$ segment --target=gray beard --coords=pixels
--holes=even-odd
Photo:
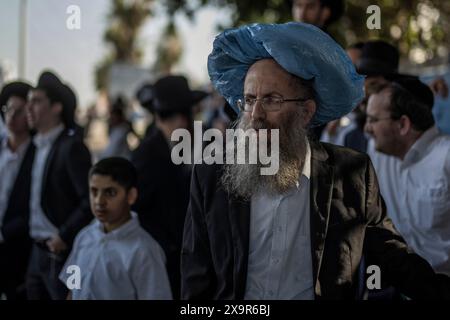
[[[232,195],[248,200],[254,195],[262,191],[273,195],[286,193],[290,189],[295,186],[299,179],[302,170],[307,148],[307,134],[300,111],[285,118],[279,131],[279,171],[274,175],[261,175],[260,169],[265,166],[260,163],[259,158],[256,164],[225,164],[221,182],[225,191]],[[245,121],[243,117],[237,121],[237,127],[245,130],[250,128],[259,129],[269,129],[274,127],[269,124],[261,122],[257,122],[252,124]],[[248,141],[243,142],[245,145],[246,155],[249,147]]]

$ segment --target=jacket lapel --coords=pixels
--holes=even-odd
[[[310,221],[311,225],[311,244],[313,267],[313,276],[315,287],[315,294],[321,297],[321,286],[318,278],[320,271],[328,225],[334,177],[334,169],[326,162],[328,155],[324,148],[319,144],[315,145],[311,144],[312,153],[311,174],[311,217]]]
[[[46,193],[46,188],[48,184],[49,175],[50,169],[53,163],[56,159],[55,158],[55,154],[58,147],[66,133],[66,130],[63,130],[52,145],[51,147],[45,163],[44,172],[42,181],[41,192],[41,207],[43,208],[44,212],[48,214],[47,210],[45,208],[45,200],[44,196],[48,193]]]
[[[249,241],[250,215],[250,202],[237,199],[230,199],[228,212],[229,216],[232,236],[234,257],[233,270],[233,282],[235,295],[235,299],[243,299],[245,291],[248,263]]]

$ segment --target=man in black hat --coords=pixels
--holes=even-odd
[[[387,212],[397,229],[412,249],[427,260],[438,273],[450,274],[450,136],[441,134],[435,125],[432,110],[434,100],[432,91],[416,77],[402,77],[383,86],[369,97],[365,129],[373,138],[369,145],[369,152],[379,179],[381,193],[386,201]]]
[[[35,148],[30,139],[30,132],[25,111],[28,93],[31,88],[29,84],[22,82],[13,82],[4,86],[0,94],[1,121],[5,121],[7,131],[6,136],[0,138],[0,262],[0,296],[4,294],[8,300],[20,299],[25,298],[25,275],[30,249],[30,242],[28,230],[29,206],[31,171]]]
[[[28,123],[37,133],[33,140],[36,147],[36,152],[32,172],[30,206],[30,235],[34,242],[27,275],[27,293],[29,299],[65,299],[67,292],[65,286],[59,281],[58,277],[76,234],[91,220],[88,199],[88,172],[91,165],[91,157],[87,148],[69,127],[72,123],[73,110],[69,108],[70,93],[57,76],[50,72],[43,72],[40,76],[36,87],[31,90],[27,107]]]
[[[153,96],[152,103],[155,114],[155,127],[150,134],[132,154],[132,161],[138,172],[138,185],[140,192],[134,210],[138,213],[142,226],[157,240],[164,250],[167,258],[167,268],[174,298],[178,299],[180,290],[180,254],[184,220],[189,197],[190,167],[184,164],[176,165],[171,161],[171,149],[173,145],[171,137],[173,131],[182,128],[191,131],[192,127],[192,107],[207,95],[203,92],[190,90],[187,80],[184,76],[168,76],[158,80],[153,87]]]
[[[149,83],[146,83],[140,87],[137,91],[136,94],[136,98],[139,102],[142,107],[148,111],[151,116],[152,120],[152,121],[148,127],[147,127],[145,132],[144,137],[147,137],[151,135],[154,131],[156,129],[155,116],[153,104],[153,98],[154,92],[153,85]]]

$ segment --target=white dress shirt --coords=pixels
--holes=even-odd
[[[297,187],[282,195],[271,196],[263,192],[252,197],[251,202],[249,247],[248,266],[245,299],[252,300],[294,299],[307,300],[314,300],[312,263],[310,235],[310,189],[311,151],[308,143],[305,163]]]
[[[136,214],[132,212],[132,219],[123,225],[106,234],[102,225],[97,219],[82,230],[76,237],[73,248],[60,274],[60,278],[65,284],[71,274],[66,272],[71,264],[80,267],[81,280],[80,289],[72,289],[72,299],[77,300],[149,300],[172,299],[172,295],[165,265],[165,256],[161,247],[140,225]]]
[[[3,223],[4,216],[8,207],[8,202],[18,174],[21,165],[30,141],[28,140],[20,145],[14,153],[8,146],[8,137],[0,138],[0,206],[0,242],[1,244],[4,240],[1,230]]]
[[[444,273],[450,276],[450,136],[439,133],[438,129],[434,126],[428,130],[418,139],[407,153],[403,161],[397,158],[380,153],[375,151],[373,141],[369,142],[368,152],[374,165],[379,181],[381,193],[386,203],[387,213],[400,233],[411,248],[429,262],[437,272]]]
[[[30,210],[30,237],[36,240],[44,240],[52,237],[56,234],[58,234],[58,229],[47,218],[41,206],[42,192],[44,173],[49,153],[55,141],[65,128],[62,124],[43,134],[37,134],[33,139],[36,149],[32,170],[31,185]]]

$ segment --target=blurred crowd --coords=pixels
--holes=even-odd
[[[92,134],[92,124],[97,116],[92,110],[82,127],[76,119],[78,107],[76,90],[56,71],[44,70],[33,84],[18,80],[5,84],[1,90],[0,159],[0,299],[16,300],[25,299],[180,299],[180,265],[184,223],[189,203],[192,167],[188,164],[174,164],[171,159],[172,133],[177,129],[185,129],[192,133],[194,120],[201,120],[205,129],[216,128],[223,132],[234,125],[238,114],[210,85],[200,90],[192,90],[187,77],[180,75],[166,75],[151,83],[142,83],[131,102],[123,96],[111,97],[108,106],[108,143],[102,151],[89,150],[86,141]],[[428,261],[435,271],[450,276],[450,127],[444,120],[450,112],[447,80],[439,77],[423,82],[421,76],[399,72],[400,55],[396,47],[384,40],[370,40],[352,44],[346,50],[358,73],[365,76],[365,97],[353,111],[344,117],[322,126],[310,128],[309,136],[315,140],[351,148],[369,155],[374,166],[388,215],[410,248]],[[293,20],[313,24],[326,32],[329,25],[340,19],[344,11],[344,1],[308,0],[293,0],[292,5]],[[80,265],[80,271],[89,270],[92,292],[77,295],[69,286],[72,274],[68,270],[69,265]],[[139,133],[131,116],[132,104],[137,104],[148,121],[148,127]],[[438,114],[434,108],[436,100],[449,102]]]

